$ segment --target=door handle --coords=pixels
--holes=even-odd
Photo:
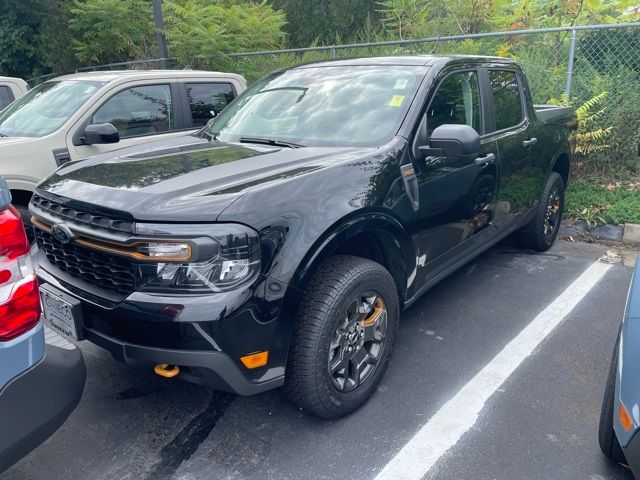
[[[484,165],[491,163],[495,160],[495,154],[491,153],[487,154],[483,156],[477,157],[474,162],[474,163],[479,166]]]
[[[537,138],[534,137],[523,141],[522,144],[524,148],[529,147],[535,145],[537,142]]]

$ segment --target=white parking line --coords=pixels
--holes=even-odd
[[[517,368],[573,309],[588,293],[606,273],[611,265],[595,262],[583,273],[559,296],[550,304],[511,341],[471,380],[429,420],[384,468],[377,476],[375,480],[417,480],[424,477],[440,457],[450,449],[476,422],[486,402]]]

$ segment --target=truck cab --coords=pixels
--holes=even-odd
[[[117,149],[141,144],[146,142],[183,135],[201,128],[247,87],[243,76],[221,72],[153,70],[149,71],[123,71],[91,72],[62,76],[42,83],[0,113],[0,172],[11,189],[14,204],[25,214],[27,204],[36,185],[58,167],[66,163]]]
[[[0,76],[0,112],[11,103],[20,98],[28,92],[29,88],[27,83],[23,79],[12,77],[4,77]]]

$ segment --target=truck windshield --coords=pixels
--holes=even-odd
[[[29,91],[26,95],[0,112],[0,136],[21,137],[39,137],[47,135],[60,128],[79,107],[104,84],[104,82],[67,80],[46,82]]]
[[[426,72],[427,67],[401,66],[332,66],[328,67],[304,67],[276,73],[259,80],[209,124],[205,131],[211,137],[228,142],[261,143],[286,146],[376,146],[390,140],[396,133]]]

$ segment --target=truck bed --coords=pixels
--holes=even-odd
[[[561,123],[576,122],[576,115],[575,108],[570,106],[563,106],[540,104],[538,105],[533,105],[538,119],[546,124],[555,123]]]

